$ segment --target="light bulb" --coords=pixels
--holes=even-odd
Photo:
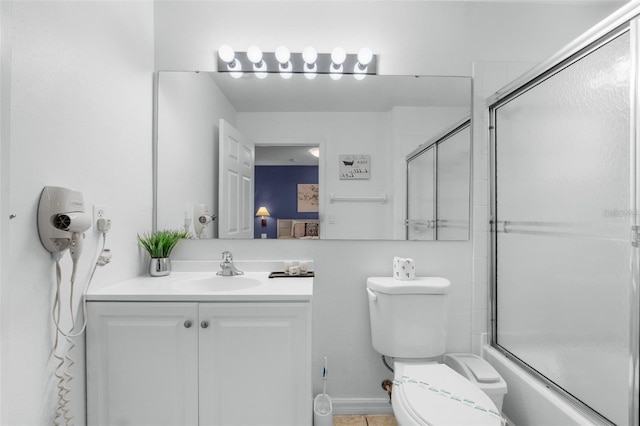
[[[310,46],[303,48],[303,50],[302,55],[303,59],[306,64],[311,65],[315,63],[318,55],[316,49]]]
[[[280,46],[276,49],[275,54],[275,56],[277,60],[280,64],[285,64],[289,62],[290,56],[290,52],[288,48],[284,46]]]
[[[343,48],[339,47],[335,48],[334,48],[331,54],[331,58],[332,62],[336,65],[340,65],[345,62],[346,56],[346,52]]]
[[[247,51],[247,57],[252,63],[256,64],[260,64],[262,61],[263,54],[260,48],[256,46],[250,46]]]
[[[360,64],[364,67],[365,67],[370,63],[373,58],[373,53],[371,49],[367,47],[365,47],[360,49],[357,56],[359,64]]]
[[[280,73],[279,73],[282,78],[286,80],[286,79],[290,79],[292,76],[293,75],[291,71],[286,71],[280,70]]]
[[[221,60],[227,63],[230,63],[234,61],[235,57],[235,53],[232,47],[228,45],[225,44],[220,47],[218,51],[218,54]]]

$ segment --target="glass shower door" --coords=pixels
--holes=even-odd
[[[409,161],[407,165],[407,240],[436,240],[435,225],[435,217],[436,187],[435,183],[436,175],[436,169],[435,144],[432,147],[424,151]]]
[[[469,219],[470,215],[469,208],[469,192],[471,149],[471,127],[468,125],[442,142],[437,145],[437,201],[436,205],[437,213],[436,231],[438,240],[465,240],[469,238]]]
[[[628,424],[629,381],[631,270],[633,249],[629,236],[635,213],[631,129],[630,114],[630,37],[628,31],[623,31],[540,79],[520,89],[491,107],[494,135],[494,264],[496,325],[494,331],[495,344],[565,393],[614,424]]]

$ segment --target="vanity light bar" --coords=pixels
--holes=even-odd
[[[291,52],[281,45],[275,52],[263,52],[255,46],[251,46],[246,52],[235,52],[229,45],[223,45],[218,51],[217,60],[218,72],[230,73],[236,77],[241,77],[243,73],[254,74],[261,79],[270,73],[281,74],[283,78],[289,78],[293,73],[306,75],[327,74],[338,76],[345,74],[357,77],[377,74],[377,57],[369,48],[363,48],[356,54],[348,54],[341,48],[334,49],[332,53],[318,53],[312,48],[308,47],[301,53]]]

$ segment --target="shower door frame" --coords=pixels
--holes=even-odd
[[[439,145],[447,141],[462,131],[469,129],[471,138],[472,129],[471,116],[467,114],[464,118],[442,132],[433,137],[405,156],[405,175],[406,186],[405,191],[407,195],[405,206],[405,240],[409,240],[409,232],[409,228],[414,221],[410,220],[409,215],[409,189],[410,173],[409,168],[410,162],[424,154],[430,149],[434,149],[434,198],[433,213],[434,221],[433,240],[410,240],[411,241],[438,241],[439,218],[438,209],[438,149]],[[468,203],[469,208],[467,213],[468,219],[467,223],[470,225],[472,204],[473,199],[472,196],[471,186],[469,186]],[[472,161],[469,161],[469,183],[473,178]],[[466,239],[452,240],[450,241],[468,241],[471,237],[471,228],[469,225],[468,230],[468,235]],[[472,139],[469,142],[471,157],[472,143]],[[419,220],[416,222],[423,222]]]
[[[639,307],[640,300],[638,288],[640,281],[640,219],[637,214],[640,210],[640,182],[638,182],[640,167],[640,74],[639,65],[640,57],[640,4],[634,2],[627,4],[591,29],[548,60],[539,65],[487,99],[486,104],[489,120],[490,160],[490,232],[489,285],[490,317],[489,329],[491,346],[506,356],[513,362],[539,380],[547,387],[555,391],[573,407],[597,424],[612,424],[585,404],[517,358],[497,344],[497,275],[496,150],[496,111],[501,106],[584,57],[613,39],[628,31],[630,35],[630,58],[631,66],[630,93],[630,210],[637,213],[632,216],[629,242],[632,246],[631,252],[630,301],[630,331],[629,372],[630,378],[628,392],[628,424],[638,426],[639,422],[638,405],[638,337],[640,332]]]

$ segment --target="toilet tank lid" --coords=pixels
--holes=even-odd
[[[456,371],[466,377],[470,380],[480,384],[498,383],[503,381],[502,377],[495,369],[495,368],[482,358],[474,354],[458,353],[444,354],[444,362]]]
[[[367,280],[367,288],[385,294],[448,294],[450,285],[450,281],[445,278],[439,277],[417,277],[413,280],[397,280],[392,277],[369,277]]]

